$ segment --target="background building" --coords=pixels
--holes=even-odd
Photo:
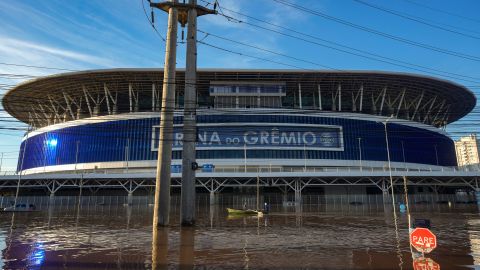
[[[472,134],[468,136],[462,137],[457,141],[455,141],[456,154],[457,158],[458,166],[474,165],[480,163],[479,152],[479,143],[476,134]]]

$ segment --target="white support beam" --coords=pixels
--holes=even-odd
[[[387,89],[387,87],[384,87],[381,94],[382,98],[380,107],[379,112],[378,114],[381,115],[383,111],[383,108],[385,100]]]
[[[69,98],[65,92],[62,92],[63,94],[64,99],[66,103],[66,107],[69,113],[70,113],[71,119],[75,119],[75,116],[71,107],[71,99],[69,99]]]
[[[32,113],[34,118],[33,119],[37,122],[39,127],[42,126],[42,119],[41,115],[39,115],[36,111],[35,107],[32,106],[31,110],[31,114]],[[45,124],[47,124],[46,122]],[[30,115],[30,112],[29,113]]]
[[[341,90],[342,90],[341,84],[339,84],[337,89],[338,93],[338,111],[342,111],[342,94]]]
[[[360,99],[359,112],[362,112],[363,110],[363,89],[364,91],[363,83],[360,88]]]
[[[374,95],[372,92],[371,97],[371,101],[372,105],[371,110],[372,110],[372,114],[376,114],[377,113],[376,98],[375,100]]]
[[[40,109],[40,111],[48,121],[49,117],[50,119],[50,115],[46,113],[46,111],[42,104],[38,103],[38,105]]]
[[[351,92],[352,96],[352,111],[355,112],[357,111],[357,101],[358,101],[360,97],[360,101],[359,106],[360,107],[359,111],[361,111],[363,106],[362,104],[363,102],[363,85],[362,85],[356,95],[355,95],[353,91]]]
[[[332,95],[332,111],[336,111],[337,109],[337,104],[338,92],[338,88],[337,90],[334,94],[333,90],[331,93]]]
[[[110,106],[110,103],[108,95],[109,95],[109,91],[106,83],[104,83],[103,86],[105,94],[106,100],[107,110],[109,115],[111,115],[112,114]]]
[[[73,98],[72,97],[67,95],[71,103],[75,105],[77,109],[76,110],[76,118],[73,119],[80,119],[82,106],[83,96],[80,96],[78,97],[78,101]],[[72,109],[73,111],[73,108]]]
[[[421,103],[424,96],[424,94],[425,90],[424,89],[421,93],[417,103],[415,107],[414,113],[413,114],[410,120],[414,121],[414,119],[417,113]]]
[[[159,111],[161,106],[161,102],[160,100],[161,96],[160,89],[157,88],[157,84],[153,83],[152,84],[152,111]],[[198,98],[198,92],[197,94],[197,100]],[[162,85],[158,86],[161,87],[161,86]],[[137,96],[138,98],[138,95]]]
[[[399,101],[396,114],[396,118],[398,118],[399,113],[401,109],[402,103],[403,103],[406,90],[406,88],[402,88],[404,89],[402,90],[400,95],[401,95],[400,101]]]
[[[318,91],[318,102],[319,110],[323,110],[322,106],[322,102],[321,89],[320,84],[317,85]]]
[[[33,115],[32,114],[30,110],[28,113],[29,123],[29,125],[34,128],[36,128],[35,122],[35,118],[31,116]],[[2,154],[3,156],[3,153]]]
[[[89,101],[89,94],[85,86],[83,84],[82,89],[85,96],[86,104],[87,102],[87,107],[89,111],[90,117],[93,117],[93,113],[92,108]]]
[[[133,87],[132,83],[129,83],[129,104],[130,112],[138,112],[139,107],[138,92],[136,93]]]
[[[356,107],[356,99],[353,91],[351,92],[352,100],[352,112],[356,112],[357,108]]]
[[[450,111],[450,106],[452,105],[448,105],[446,108],[445,112],[441,118],[441,126],[445,126],[447,122],[448,115]]]
[[[60,122],[59,108],[53,103],[55,103],[50,95],[47,96],[48,99],[54,114],[54,124],[56,124],[58,119]]]
[[[155,83],[152,83],[152,105],[151,109],[152,111],[156,111],[157,107],[156,98],[157,98],[156,87]]]
[[[434,124],[437,119],[439,115],[442,111],[443,107],[445,106],[446,100],[443,100],[443,102],[441,104],[436,110],[435,116],[433,118],[431,122],[431,124]]]
[[[116,114],[118,109],[117,108],[118,92],[115,92],[115,96],[113,96],[111,92],[107,86],[105,82],[104,84],[105,98],[107,103],[108,113],[111,114]],[[110,103],[112,103],[111,107],[110,104]]]
[[[302,101],[302,92],[301,85],[302,84],[298,83],[298,87],[299,103],[299,108],[301,109],[303,108]]]
[[[423,123],[425,123],[427,120],[429,116],[434,105],[437,98],[437,97],[436,95],[432,101],[431,101],[429,109],[428,108],[427,112],[424,117]]]

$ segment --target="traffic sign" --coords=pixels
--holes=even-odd
[[[421,257],[417,258],[413,261],[413,269],[416,270],[440,270],[440,265],[433,260],[429,258]]]
[[[437,247],[437,244],[436,237],[429,229],[425,228],[415,228],[410,234],[410,244],[418,251],[424,253],[428,253],[430,252]]]

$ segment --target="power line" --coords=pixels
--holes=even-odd
[[[434,28],[459,35],[475,39],[480,39],[480,37],[464,33],[446,28],[429,22],[419,18],[416,18],[410,15],[382,7],[366,2],[362,0],[352,0],[354,1],[365,6],[391,14],[401,18],[416,22]]]
[[[280,4],[291,7],[298,10],[329,20],[357,29],[380,36],[403,43],[433,51],[448,55],[454,56],[460,58],[466,59],[477,62],[480,62],[480,57],[459,52],[445,49],[427,44],[414,41],[387,33],[360,25],[332,16],[326,14],[319,11],[315,10],[296,4],[283,0],[271,0]]]
[[[149,23],[149,24],[153,29],[156,33],[161,39],[164,42],[166,42],[166,39],[159,33],[154,24],[153,14],[153,10],[152,13],[152,18],[149,18],[145,8],[144,1],[145,0],[140,0],[141,2],[142,7],[146,18]]]
[[[200,29],[196,30],[209,36],[211,36],[227,41],[238,44],[244,46],[252,48],[266,52],[280,56],[288,58],[306,63],[318,66],[329,69],[336,70],[338,70],[334,68],[329,66],[319,64],[308,60],[302,59],[285,54],[276,52],[272,50],[253,45],[245,43],[225,37],[221,36],[208,32],[206,32]],[[198,42],[202,42],[204,41],[200,41]]]
[[[220,13],[219,14],[225,17],[228,21],[232,22],[245,24],[259,29],[268,31],[291,38],[304,42],[334,50],[359,57],[409,69],[418,71],[429,74],[433,74],[437,76],[442,76],[474,83],[478,83],[478,81],[466,80],[462,78],[477,80],[480,80],[480,78],[473,77],[441,70],[412,63],[405,61],[384,56],[355,48],[321,38],[289,28],[266,21],[258,18],[223,7],[225,10],[256,21],[281,29],[291,33],[286,33],[280,31],[255,24],[244,20],[240,20],[231,16]],[[309,40],[310,38],[316,40],[330,44],[329,46],[315,41]],[[429,72],[424,70],[429,70],[442,73],[442,74]],[[207,0],[199,0],[203,2],[209,3]],[[305,39],[296,35],[300,35],[306,37]],[[341,48],[333,47],[337,46]],[[448,74],[450,75],[443,75]]]
[[[474,21],[472,22],[480,23],[480,20],[468,17],[455,13],[448,11],[423,4],[416,1],[410,0],[403,0],[410,3],[424,8],[430,10],[440,13],[446,14],[454,17],[461,18],[467,20]]]
[[[0,62],[0,65],[14,66],[21,67],[25,67],[34,68],[43,69],[56,70],[69,71],[76,72],[74,71],[79,71],[81,70],[72,69],[60,68],[52,67],[40,66],[30,65],[18,64],[10,63]]]

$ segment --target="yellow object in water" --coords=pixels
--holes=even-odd
[[[260,211],[249,209],[244,209],[246,210],[240,209],[227,208],[227,211],[229,215],[256,215],[263,216],[263,213]]]

